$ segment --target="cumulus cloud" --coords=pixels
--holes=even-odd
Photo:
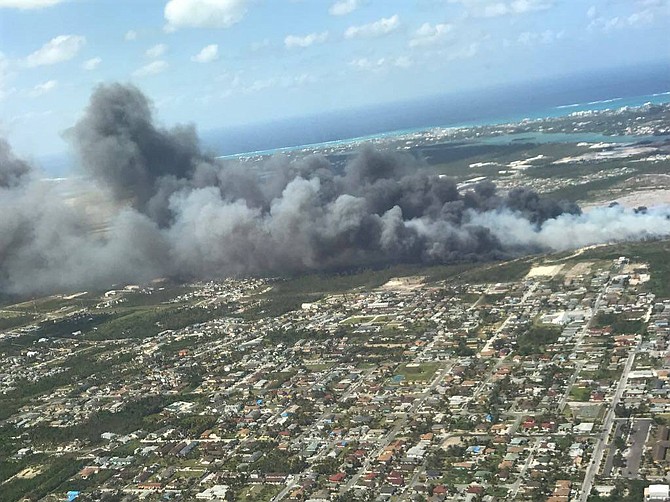
[[[250,47],[251,51],[257,52],[269,47],[271,43],[269,39],[265,37],[265,39],[251,43]]]
[[[209,63],[218,59],[218,44],[211,44],[206,46],[197,54],[191,58],[192,61],[200,63]]]
[[[30,91],[29,95],[32,97],[39,97],[51,91],[57,87],[58,83],[56,80],[50,80],[43,83],[37,85]]]
[[[460,4],[472,15],[478,17],[495,17],[516,14],[522,14],[549,9],[554,5],[554,0],[514,0],[510,1],[492,0],[449,0],[450,3]]]
[[[546,30],[542,32],[522,32],[517,39],[520,44],[533,46],[539,44],[550,44],[559,40],[565,36],[565,32],[563,31],[556,32],[552,30]]]
[[[85,37],[74,35],[61,35],[52,39],[26,58],[25,62],[28,67],[36,67],[46,65],[53,65],[74,58],[86,42]]]
[[[315,44],[319,44],[325,42],[328,38],[329,34],[328,30],[320,33],[311,33],[303,36],[291,35],[286,36],[284,40],[284,44],[286,48],[305,48]]]
[[[271,77],[263,79],[257,79],[253,81],[248,85],[241,87],[242,91],[247,94],[258,92],[271,88],[276,87],[287,89],[299,87],[317,82],[319,78],[309,73],[303,73],[295,75],[284,75]]]
[[[388,18],[382,18],[374,22],[357,26],[351,26],[345,31],[344,35],[346,39],[361,38],[371,38],[386,35],[398,29],[400,25],[400,17],[396,14]]]
[[[102,60],[100,57],[95,57],[85,61],[82,65],[82,68],[88,71],[91,71],[96,69],[101,64]]]
[[[170,66],[167,62],[163,60],[157,60],[141,67],[133,72],[133,77],[144,77],[156,75],[161,73],[165,71]]]
[[[150,58],[157,59],[161,57],[166,53],[167,49],[167,44],[160,43],[153,46],[146,50],[145,55]]]
[[[360,4],[360,0],[339,0],[332,4],[329,9],[329,14],[335,16],[339,16],[346,15],[354,11],[359,8]]]
[[[2,52],[0,52],[0,100],[3,100],[10,92],[8,88],[8,82],[10,78],[9,62]]]
[[[410,67],[413,65],[413,61],[407,56],[400,56],[393,58],[384,58],[384,57],[375,59],[361,58],[354,59],[348,63],[349,65],[359,70],[374,71],[378,71],[387,70],[391,68],[400,68],[405,69]]]
[[[607,33],[616,30],[630,28],[636,28],[653,23],[655,19],[655,14],[653,9],[649,8],[634,12],[627,16],[617,16],[609,18],[603,16],[593,17],[588,26],[589,31],[599,30]]]
[[[168,24],[166,29],[173,30],[181,28],[226,28],[241,21],[247,11],[248,0],[171,0],[165,5],[164,16]]]
[[[452,31],[454,27],[450,24],[438,24],[432,25],[426,22],[416,31],[409,43],[410,47],[429,46],[442,42]]]
[[[479,43],[474,42],[462,47],[457,49],[452,50],[446,55],[446,59],[451,61],[456,60],[469,59],[475,56],[479,51]]]
[[[127,41],[133,41],[137,39],[137,32],[133,30],[130,30],[125,33],[124,38]]]
[[[42,8],[49,7],[59,4],[66,0],[0,0],[0,8],[14,8],[23,10],[38,9]]]

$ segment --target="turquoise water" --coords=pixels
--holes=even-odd
[[[645,141],[657,141],[670,138],[670,136],[610,136],[602,134],[587,132],[565,133],[530,133],[507,134],[476,139],[478,143],[502,145],[514,142],[542,144],[557,143],[577,143],[581,142],[594,143],[635,143]]]
[[[254,156],[267,156],[277,154],[295,152],[305,149],[313,150],[332,147],[349,146],[407,135],[416,134],[438,129],[453,129],[494,125],[520,122],[524,120],[534,120],[567,116],[575,112],[596,111],[626,107],[638,107],[648,103],[657,104],[670,103],[670,91],[626,98],[613,98],[604,100],[581,103],[568,103],[539,111],[534,114],[528,114],[465,122],[441,126],[422,127],[394,130],[376,134],[303,145],[247,152],[236,154],[220,156],[221,159],[233,159]],[[524,139],[539,143],[574,142],[606,142],[629,143],[648,140],[659,140],[658,136],[609,136],[593,133],[525,133],[517,135],[504,135],[482,139],[477,141],[495,144],[503,144]]]

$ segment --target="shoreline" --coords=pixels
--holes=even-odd
[[[296,152],[302,150],[310,150],[333,147],[352,147],[362,143],[381,141],[388,139],[400,140],[404,136],[435,133],[455,132],[486,127],[505,126],[571,117],[577,114],[600,112],[610,112],[627,108],[633,109],[642,107],[648,104],[657,105],[665,105],[670,104],[670,91],[657,93],[629,98],[615,98],[589,102],[555,106],[548,110],[541,112],[536,116],[495,118],[447,125],[427,126],[394,130],[366,135],[298,145],[252,151],[216,156],[217,159],[227,160],[244,159],[255,157],[264,157],[279,154]],[[607,107],[578,109],[599,104],[606,105],[619,101],[637,102],[634,104],[628,104],[615,108]],[[631,140],[635,142],[635,137],[631,136]],[[555,113],[549,111],[554,109]]]

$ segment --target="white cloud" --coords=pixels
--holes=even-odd
[[[307,35],[303,36],[289,35],[285,37],[284,42],[285,46],[290,49],[298,47],[305,48],[315,44],[319,44],[325,42],[329,35],[328,31],[320,33],[311,33]]]
[[[304,73],[296,75],[285,75],[272,77],[265,79],[260,79],[254,80],[250,85],[242,87],[242,93],[249,94],[262,91],[270,88],[277,87],[287,89],[295,88],[314,83],[318,81],[317,77],[308,73]]]
[[[99,66],[102,61],[103,60],[99,57],[95,57],[87,60],[82,64],[82,68],[88,71],[94,70]]]
[[[214,61],[218,58],[218,44],[211,44],[206,46],[196,55],[191,58],[192,61],[200,63],[208,63]]]
[[[267,79],[258,79],[252,82],[252,84],[248,87],[247,92],[251,93],[258,92],[277,85],[277,79],[273,78],[269,78]]]
[[[413,65],[413,61],[408,57],[406,56],[401,56],[397,58],[393,61],[393,65],[400,68],[408,68]]]
[[[156,75],[166,70],[169,66],[167,62],[162,60],[158,60],[150,63],[136,70],[133,74],[134,77],[144,77]]]
[[[415,33],[409,43],[410,47],[429,46],[440,42],[452,31],[453,26],[449,24],[438,24],[432,25],[429,23],[424,23]]]
[[[76,56],[80,49],[85,45],[86,41],[85,37],[73,35],[62,35],[54,38],[48,42],[39,49],[27,57],[25,61],[28,67],[35,67],[45,65],[50,65],[69,60]]]
[[[14,8],[23,10],[38,9],[53,6],[63,2],[65,0],[0,0],[0,8]]]
[[[360,0],[339,0],[332,4],[328,11],[330,15],[339,16],[346,15],[354,11],[359,8],[360,4]]]
[[[469,59],[475,56],[479,51],[479,45],[476,43],[472,43],[466,46],[454,51],[450,51],[446,59],[451,61],[456,60]]]
[[[448,0],[449,3],[460,4],[465,8],[470,15],[477,17],[496,17],[505,15],[520,14],[525,14],[531,12],[545,10],[551,8],[554,4],[554,0],[479,0]]]
[[[167,30],[175,30],[181,28],[226,28],[239,22],[247,12],[247,0],[169,0],[164,9],[164,17],[168,23]]]
[[[377,71],[387,70],[391,68],[399,68],[406,69],[413,65],[413,61],[406,56],[400,56],[395,58],[380,58],[372,60],[367,58],[361,58],[355,59],[349,62],[349,65],[360,70],[372,71],[379,72]]]
[[[643,10],[635,12],[628,16],[618,16],[610,18],[600,17],[594,17],[588,26],[588,31],[599,30],[607,33],[616,30],[628,28],[635,28],[653,23],[655,19],[654,12],[650,9],[643,9]]]
[[[589,19],[592,19],[596,17],[597,15],[597,9],[595,6],[591,6],[587,11],[587,13],[586,14]]]
[[[266,38],[260,41],[254,42],[253,42],[250,47],[250,48],[253,52],[261,50],[270,46],[270,39]]]
[[[130,30],[125,33],[124,38],[127,41],[133,41],[137,39],[137,32],[133,30]]]
[[[161,43],[153,46],[146,50],[145,54],[148,58],[157,59],[161,57],[166,53],[167,49],[167,45]]]
[[[509,4],[509,8],[512,13],[519,14],[523,14],[529,12],[545,10],[550,9],[553,5],[553,0],[514,0]]]
[[[8,88],[8,83],[12,75],[11,74],[9,68],[9,61],[1,51],[0,54],[0,101],[6,97],[14,91]]]
[[[382,36],[390,33],[396,30],[400,25],[399,16],[396,14],[388,18],[381,18],[380,20],[367,24],[356,26],[352,26],[347,29],[344,34],[345,38],[350,39],[359,37],[368,38]]]
[[[32,97],[38,97],[43,95],[51,91],[57,87],[58,83],[56,80],[50,80],[36,86],[30,91],[29,95]]]
[[[629,16],[626,20],[629,26],[639,26],[652,23],[654,20],[654,14],[650,9],[646,9],[646,10],[635,12]]]
[[[566,32],[562,31],[556,32],[552,30],[546,30],[543,32],[524,32],[519,35],[518,40],[519,43],[525,45],[550,44],[563,38]]]

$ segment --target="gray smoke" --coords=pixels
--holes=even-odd
[[[644,214],[611,208],[583,215],[577,205],[550,200],[524,188],[501,194],[490,181],[461,194],[452,180],[435,175],[413,156],[365,148],[339,172],[325,157],[314,156],[295,162],[277,156],[258,168],[220,162],[201,150],[193,127],[161,128],[154,124],[150,103],[137,88],[116,84],[96,88],[82,119],[67,133],[86,173],[98,188],[89,188],[102,199],[110,198],[112,210],[104,232],[94,232],[101,224],[81,202],[66,200],[13,156],[4,142],[0,147],[0,292],[21,293],[71,290],[169,276],[186,279],[252,274],[276,274],[397,263],[446,263],[458,261],[500,259],[537,251],[562,249],[611,240],[670,235],[667,210],[651,210]]]
[[[22,179],[30,172],[30,166],[25,162],[15,157],[11,150],[10,146],[4,139],[0,138],[0,189],[14,187],[21,183]]]

